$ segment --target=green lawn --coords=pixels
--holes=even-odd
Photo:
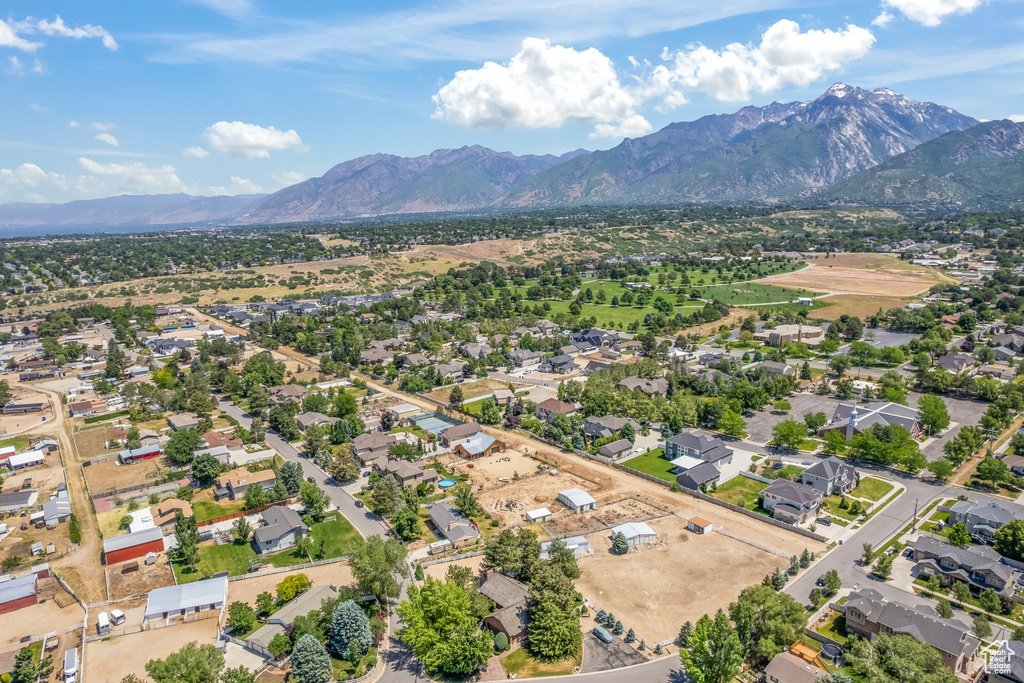
[[[249,568],[249,560],[259,557],[250,544],[236,542],[223,545],[212,543],[202,544],[199,549],[200,559],[195,573],[190,572],[186,566],[174,563],[174,571],[179,583],[186,583],[199,580],[207,570],[211,574],[227,572],[231,575],[239,575],[247,573]],[[327,514],[323,521],[312,525],[310,533],[314,543],[314,552],[321,540],[325,541],[324,555],[315,559],[335,558],[344,555],[347,549],[360,538],[359,534],[345,518],[337,512]],[[294,550],[286,550],[281,552],[260,557],[262,563],[278,567],[289,567],[309,562],[309,557],[299,554]]]
[[[794,465],[787,465],[778,471],[777,470],[778,477],[794,481],[802,474],[804,468]]]
[[[238,500],[233,501],[229,500],[218,501],[210,500],[203,500],[191,503],[194,516],[197,521],[203,521],[208,520],[238,512],[244,509],[244,500]]]
[[[30,445],[30,439],[26,436],[18,436],[0,441],[0,448],[9,447],[13,446],[18,452],[28,449]]]
[[[868,477],[861,480],[860,485],[853,489],[849,494],[853,496],[867,499],[876,502],[880,500],[894,488],[893,484],[879,479]]]
[[[848,638],[848,634],[845,627],[845,617],[841,612],[834,611],[821,626],[814,630],[838,642],[844,646]]]
[[[861,513],[855,514],[851,513],[848,508],[843,510],[840,506],[843,497],[836,495],[826,497],[825,501],[828,505],[828,511],[832,516],[839,517],[847,520],[852,521],[859,517]],[[846,503],[850,504],[849,498]]]
[[[373,665],[377,658],[377,648],[370,648],[354,667],[352,662],[331,656],[333,668],[333,673],[332,680],[337,681],[342,681],[362,676]]]
[[[743,476],[738,476],[718,486],[714,492],[708,492],[715,498],[753,511],[759,507],[758,502],[761,491],[768,487],[768,484]]]
[[[797,298],[816,296],[820,292],[756,283],[734,283],[730,284],[707,286],[700,288],[701,298],[712,299],[717,299],[727,304],[733,305],[760,304],[772,302],[795,302]]]
[[[676,483],[676,477],[669,471],[674,468],[670,461],[664,458],[664,450],[661,448],[656,448],[648,453],[639,455],[626,461],[622,464],[633,469],[640,471],[673,483]]]
[[[554,662],[543,662],[530,656],[525,648],[520,648],[504,656],[500,661],[506,672],[519,678],[544,677],[549,676],[572,675],[574,667],[580,666],[582,657],[582,648],[576,657]]]
[[[643,308],[623,305],[613,307],[610,303],[605,305],[591,304],[583,304],[581,313],[581,317],[597,317],[599,327],[625,329],[631,322],[638,322],[642,324],[647,314],[655,314],[655,309],[649,305]],[[572,301],[558,301],[547,300],[535,302],[525,302],[532,304],[550,304],[550,313],[568,313]],[[675,313],[681,313],[688,315],[702,308],[704,303],[698,305],[682,306],[675,306],[673,312],[670,317],[674,317]],[[676,295],[667,293],[660,294],[670,302],[675,303]]]

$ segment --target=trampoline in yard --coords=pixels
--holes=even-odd
[[[419,415],[411,418],[412,422],[422,429],[432,434],[437,435],[449,427],[457,425],[462,423],[455,420],[434,414]]]

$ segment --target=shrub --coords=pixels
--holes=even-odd
[[[500,653],[510,648],[510,644],[507,636],[503,633],[500,632],[496,634],[494,641],[495,647]]]

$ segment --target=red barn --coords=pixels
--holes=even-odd
[[[0,583],[0,615],[37,604],[37,579],[35,573],[30,575]]]
[[[140,460],[152,459],[161,455],[162,451],[158,445],[151,445],[133,449],[123,450],[119,452],[118,456],[121,462],[125,464],[130,464]]]
[[[104,539],[104,552],[105,564],[110,565],[144,556],[150,552],[158,553],[164,551],[164,541],[162,532],[160,528],[154,527],[125,535]]]

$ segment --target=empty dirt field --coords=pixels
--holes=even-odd
[[[55,631],[62,636],[68,627],[81,623],[86,613],[77,602],[61,589],[62,596],[61,602],[67,605],[62,609],[56,600],[48,599],[44,602],[17,610],[0,618],[0,645],[14,643],[26,636],[40,635]]]
[[[157,562],[151,565],[146,565],[143,558],[105,567],[108,579],[111,600],[118,600],[138,595],[145,595],[157,588],[174,585],[174,576],[167,557],[165,553],[158,553]],[[132,563],[138,563],[138,571],[123,573],[125,566]]]
[[[506,478],[511,479],[517,475],[540,475],[538,468],[542,464],[535,460],[526,456],[515,450],[506,450],[497,454],[469,462],[456,455],[449,456],[445,461],[446,465],[455,470],[455,474],[466,473],[474,486],[481,486],[488,489],[502,484],[501,479]]]
[[[547,473],[539,473],[485,491],[477,494],[478,500],[485,510],[505,526],[516,526],[524,523],[524,516],[527,511],[545,507],[555,513],[566,510],[557,499],[558,491],[579,487],[598,499],[599,493],[591,482],[564,472],[559,472],[558,476],[552,476]]]
[[[463,391],[464,400],[467,400],[490,394],[497,390],[507,390],[509,387],[509,382],[505,382],[489,378],[471,382],[460,385]],[[454,385],[439,388],[427,394],[431,398],[447,402],[449,394]],[[528,388],[528,384],[513,383],[514,388],[517,390]]]
[[[229,582],[229,602],[242,601],[255,606],[257,596],[264,591],[275,595],[276,586],[288,576],[300,574],[304,574],[312,581],[313,585],[333,585],[341,587],[350,585],[354,583],[354,579],[347,563],[341,562],[289,572],[285,572]]]
[[[96,427],[74,433],[73,437],[80,461],[117,452],[118,448],[112,449],[107,448],[106,444],[115,437],[117,431],[110,427]]]
[[[145,674],[145,664],[152,659],[162,659],[191,641],[196,641],[200,644],[214,644],[217,638],[217,618],[210,618],[205,620],[162,628],[86,643],[84,679],[93,683],[118,683],[129,674],[134,674],[144,681],[152,680]]]
[[[99,463],[94,463],[84,468],[84,472],[91,495],[97,495],[109,491],[136,485],[151,483],[168,471],[166,467],[162,466],[159,457],[126,465],[116,460]]]
[[[703,614],[714,614],[719,608],[726,609],[744,587],[758,583],[776,568],[787,568],[788,559],[715,532],[697,535],[687,530],[684,517],[670,516],[648,522],[658,535],[658,543],[635,549],[623,556],[611,555],[610,530],[587,535],[594,556],[578,560],[582,575],[575,586],[590,602],[593,608],[613,612],[626,628],[635,628],[638,637],[651,642],[662,642],[675,637],[684,621],[696,622]]]
[[[552,535],[577,532],[585,534],[590,530],[609,525],[617,525],[632,520],[664,513],[662,509],[651,504],[635,498],[627,498],[613,503],[603,504],[599,503],[596,509],[582,513],[573,513],[559,505],[559,509],[551,510],[556,514],[553,520],[542,523],[543,528]]]
[[[38,490],[41,496],[41,502],[47,499],[46,493],[56,489],[59,483],[65,482],[64,474],[59,455],[55,450],[45,455],[43,465],[35,467],[17,470],[9,474],[3,481],[2,491],[8,493],[20,489],[26,480],[31,480],[31,488]]]
[[[798,271],[769,277],[759,281],[763,283],[798,288],[807,288],[823,291],[890,297],[905,297],[920,294],[935,284],[953,282],[950,278],[933,269],[914,265],[891,256],[875,254],[839,254],[835,259],[817,259],[811,262],[809,267]]]
[[[425,575],[440,580],[444,579],[449,567],[453,565],[468,567],[473,570],[474,575],[479,575],[480,566],[484,556],[475,556],[458,560],[451,562],[435,564],[424,568]]]
[[[829,303],[826,307],[815,309],[811,312],[810,317],[825,320],[834,320],[843,315],[857,316],[863,319],[875,314],[879,309],[886,311],[892,308],[902,308],[906,305],[907,299],[895,297],[860,295],[852,294],[850,295],[835,295],[820,300],[824,303]]]

